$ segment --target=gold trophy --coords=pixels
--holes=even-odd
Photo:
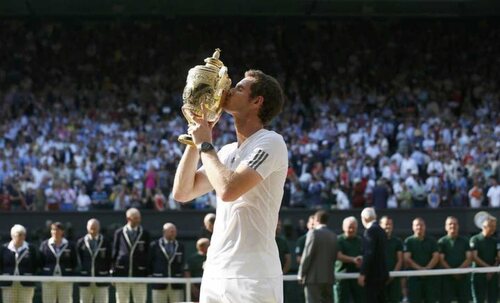
[[[194,117],[202,117],[204,111],[207,122],[216,122],[222,113],[222,100],[224,93],[228,91],[232,82],[229,77],[227,68],[219,58],[221,50],[217,48],[212,57],[204,59],[205,65],[198,65],[190,69],[187,77],[186,84],[183,93],[183,101],[182,112],[189,124],[195,124]],[[189,145],[194,145],[192,137],[186,134],[183,134],[178,137],[179,142]]]

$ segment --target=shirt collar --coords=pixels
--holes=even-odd
[[[10,241],[7,247],[10,250],[14,252],[18,252],[23,250],[27,248],[28,248],[28,244],[25,240],[23,243],[20,247],[16,249],[14,245],[14,242],[12,241]]]
[[[127,223],[126,227],[128,231],[138,231],[139,227],[140,226],[138,226],[134,228],[133,228],[128,224]]]
[[[99,240],[100,234],[99,234],[94,238],[89,234],[87,234],[86,237],[88,240]]]
[[[69,241],[65,238],[62,238],[61,245],[61,246],[67,244],[68,242]],[[48,243],[50,245],[54,245],[55,243],[54,239],[53,238],[49,238]]]

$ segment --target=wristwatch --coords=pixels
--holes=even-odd
[[[198,148],[199,153],[205,153],[211,151],[215,149],[213,145],[211,143],[207,142],[202,142],[202,143],[197,145],[197,150]]]

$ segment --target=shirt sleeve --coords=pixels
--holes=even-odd
[[[403,251],[406,252],[411,252],[411,245],[410,241],[411,243],[410,239],[406,238],[408,239],[405,239],[403,247]]]
[[[271,136],[264,138],[255,146],[253,150],[241,163],[257,171],[264,180],[266,178],[275,171],[287,167],[288,156],[285,144],[281,136]]]
[[[396,251],[401,251],[402,253],[403,249],[403,243],[402,241],[398,239],[397,244]]]
[[[217,155],[219,159],[222,163],[226,163],[225,162],[230,153],[231,148],[231,144],[230,144],[223,146],[217,153]],[[205,168],[202,164],[198,170],[198,172],[201,172],[205,174]]]
[[[438,247],[438,252],[440,253],[444,253],[444,241],[443,239],[439,239],[437,243]]]
[[[432,246],[431,246],[433,254],[435,252],[439,252],[439,249],[437,241],[435,239],[431,239]]]

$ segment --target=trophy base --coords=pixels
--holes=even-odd
[[[185,134],[178,136],[178,141],[183,144],[188,145],[195,146],[195,145],[191,136],[186,134]]]

